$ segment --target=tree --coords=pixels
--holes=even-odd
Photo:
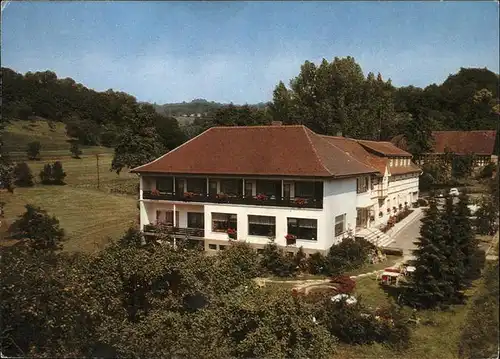
[[[416,258],[414,262],[416,269],[412,278],[410,290],[407,294],[407,300],[417,306],[427,308],[441,305],[450,302],[456,295],[452,281],[448,274],[447,259],[448,250],[444,230],[444,223],[435,202],[431,200],[429,208],[425,211],[425,215],[422,221],[419,240],[414,242],[418,249],[413,252]]]
[[[14,169],[15,182],[16,186],[23,187],[30,187],[34,185],[32,172],[31,171],[29,167],[25,162],[20,162],[22,163],[18,163]]]
[[[469,203],[469,199],[466,193],[462,192],[459,197],[459,201],[455,208],[454,215],[455,220],[453,230],[453,236],[455,241],[458,245],[461,252],[461,256],[466,276],[465,276],[464,280],[467,285],[469,281],[473,279],[478,278],[484,265],[484,259],[480,259],[484,257],[484,253],[479,252],[479,241],[475,235],[472,227],[470,210],[468,207]]]
[[[70,147],[70,151],[72,155],[73,158],[80,159],[80,155],[82,154],[82,151],[81,151],[78,143],[76,142],[72,142]]]
[[[40,156],[41,145],[39,141],[33,141],[28,144],[27,151],[28,158],[31,160],[38,160],[40,159],[39,155]]]
[[[61,243],[64,239],[64,230],[59,225],[59,221],[54,216],[50,216],[46,211],[32,205],[28,204],[25,206],[26,212],[20,216],[15,222],[13,222],[9,230],[13,238],[22,239],[27,239],[31,247],[38,250],[55,250],[61,248]]]
[[[456,178],[466,178],[470,176],[473,170],[474,156],[473,154],[467,154],[463,155],[454,155],[452,162],[452,175]]]
[[[477,233],[483,235],[491,235],[495,233],[498,216],[498,207],[494,204],[492,196],[482,196],[479,202],[479,207],[476,212],[475,215],[476,218],[475,225]]]
[[[14,190],[14,185],[15,179],[14,170],[15,166],[5,154],[0,153],[0,189],[7,189],[11,194]]]
[[[63,185],[65,184],[64,179],[67,176],[63,169],[61,162],[57,161],[52,164],[45,164],[43,169],[40,173],[40,179],[43,184],[50,184]]]

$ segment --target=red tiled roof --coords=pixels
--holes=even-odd
[[[357,140],[361,145],[373,151],[383,155],[390,156],[398,156],[411,157],[411,154],[395,146],[393,143],[385,141],[379,141]]]
[[[202,174],[211,174],[299,176],[330,177],[338,177],[377,172],[375,170],[332,144],[320,136],[303,126],[262,126],[236,127],[213,127],[154,161],[133,169],[132,172]]]
[[[373,168],[378,171],[380,174],[384,176],[388,160],[385,158],[377,156],[368,152],[364,147],[359,144],[357,140],[342,137],[334,136],[321,136],[334,145],[341,149],[346,153],[351,156],[355,158],[366,165]]]
[[[492,155],[494,151],[496,136],[496,130],[483,130],[479,131],[433,131],[432,134],[434,142],[433,145],[433,153],[444,153],[447,146],[451,152],[458,154],[465,154],[472,153],[480,155]]]

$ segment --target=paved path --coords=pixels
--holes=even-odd
[[[413,249],[417,249],[413,242],[416,241],[419,236],[420,229],[421,223],[421,218],[423,217],[423,213],[420,213],[412,222],[407,225],[398,233],[393,237],[394,241],[391,243],[391,247],[394,247],[403,249],[404,257],[411,256],[411,254]]]

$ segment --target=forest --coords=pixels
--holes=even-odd
[[[220,104],[202,99],[180,104],[155,105],[141,102],[129,94],[112,90],[97,92],[69,78],[60,79],[51,71],[20,74],[8,68],[2,68],[3,101],[2,108],[3,120],[27,119],[36,116],[65,124],[68,135],[85,145],[100,145],[115,148],[117,158],[113,167],[116,171],[148,161],[186,141],[212,126],[247,126],[267,124],[274,120],[289,124],[302,124],[321,134],[346,136],[360,139],[389,140],[397,135],[405,135],[409,151],[416,156],[430,148],[431,130],[455,130],[496,129],[498,125],[499,101],[498,87],[499,75],[485,68],[462,68],[455,74],[450,74],[442,84],[431,84],[423,89],[414,86],[396,87],[380,74],[369,73],[365,76],[361,66],[350,56],[343,58],[335,57],[330,63],[325,59],[318,65],[306,60],[288,86],[282,80],[274,88],[272,101],[266,104],[248,105]],[[180,124],[173,116],[192,112],[203,114],[192,122]]]

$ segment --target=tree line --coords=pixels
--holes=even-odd
[[[138,102],[133,96],[111,90],[100,92],[89,89],[70,78],[58,79],[55,73],[50,71],[21,74],[7,68],[2,68],[3,96],[3,119],[28,119],[31,115],[65,123],[68,135],[87,145],[99,144],[116,148],[116,154],[113,169],[119,172],[123,167],[131,167],[144,163],[192,138],[211,126],[247,126],[268,124],[272,121],[281,121],[285,124],[304,124],[319,134],[334,135],[340,134],[355,138],[377,140],[389,140],[397,135],[404,135],[408,150],[416,156],[428,150],[431,144],[431,130],[444,130],[496,129],[498,125],[499,101],[498,85],[499,75],[485,68],[461,68],[458,73],[450,75],[441,85],[432,84],[422,89],[414,86],[394,87],[390,79],[384,80],[381,74],[369,73],[365,76],[361,67],[352,57],[336,58],[330,62],[325,59],[318,65],[306,60],[298,74],[287,85],[280,81],[274,89],[272,101],[266,104],[237,106],[232,104],[222,105],[204,100],[195,100],[188,104],[204,110],[203,116],[179,127],[177,119],[164,115],[179,104],[159,106]]]

